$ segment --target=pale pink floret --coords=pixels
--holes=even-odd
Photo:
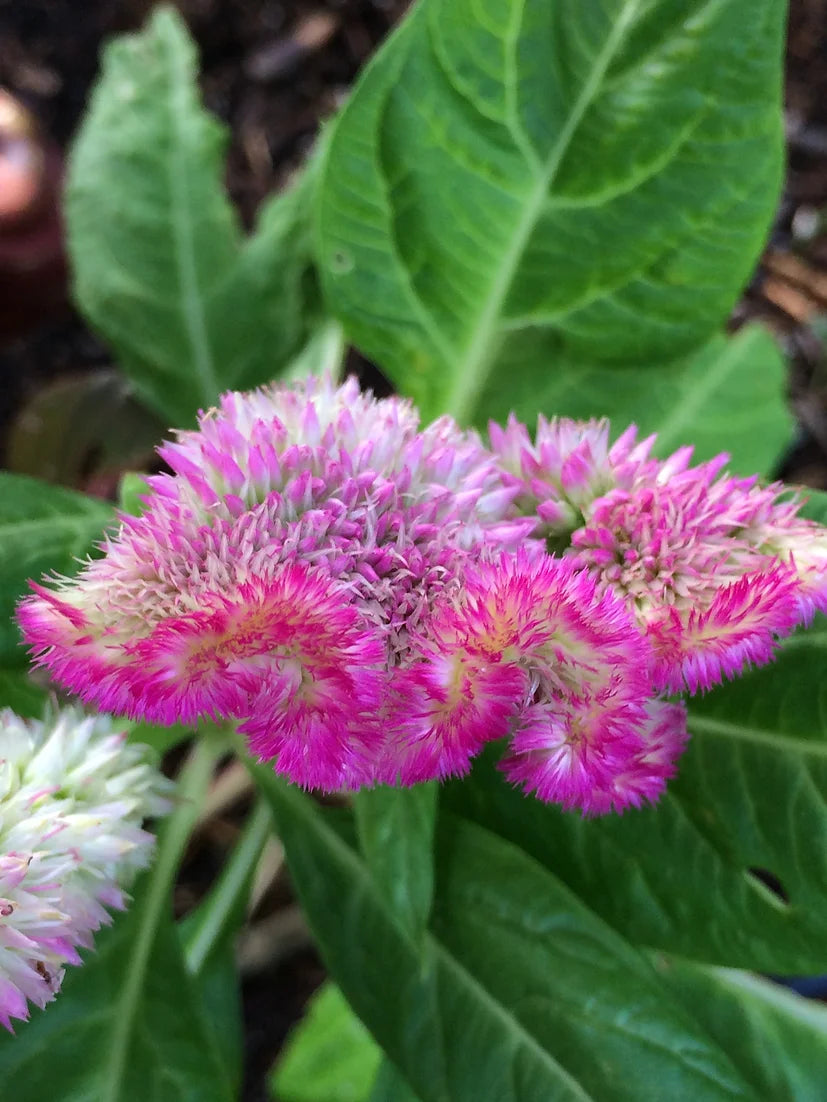
[[[110,920],[108,908],[123,909],[127,899],[122,889],[149,860],[153,838],[141,828],[144,817],[168,812],[170,784],[143,761],[145,748],[126,741],[124,732],[113,732],[107,718],[87,718],[69,708],[45,722],[25,722],[8,710],[0,710],[0,1024],[11,1030],[11,1018],[27,1019],[29,1003],[42,1008],[60,989],[65,964],[81,964],[78,948],[90,948],[96,931]]]
[[[654,436],[637,443],[637,430],[633,425],[611,446],[609,442],[610,425],[607,419],[580,422],[565,418],[547,419],[540,415],[534,440],[529,435],[527,428],[511,414],[505,429],[493,422],[489,424],[489,438],[502,470],[505,483],[516,491],[515,507],[522,514],[535,514],[537,522],[533,535],[551,537],[568,534],[579,523],[581,513],[591,501],[618,486],[628,487],[643,472],[651,469],[653,464],[649,457]],[[679,463],[684,453],[679,453],[674,462]]]

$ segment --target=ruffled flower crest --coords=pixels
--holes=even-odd
[[[452,586],[471,547],[518,545],[532,526],[529,520],[508,517],[514,490],[503,486],[493,459],[477,437],[444,418],[420,432],[413,406],[398,399],[375,400],[360,393],[354,380],[337,389],[330,380],[308,380],[294,388],[273,386],[247,395],[227,394],[218,408],[201,416],[198,431],[182,433],[160,452],[175,473],[153,477],[142,515],[122,518],[119,532],[105,542],[105,556],[86,564],[77,579],[40,587],[21,605],[19,619],[37,661],[84,700],[111,711],[167,722],[203,717],[240,719],[255,751],[301,785],[331,788],[356,785],[369,779],[384,735],[377,721],[380,694],[390,672],[406,661],[409,634],[445,587]]]
[[[721,473],[729,457],[722,455],[701,465],[663,474],[669,460],[650,477],[637,479],[629,489],[615,489],[590,504],[582,526],[572,533],[570,553],[575,563],[599,578],[601,586],[625,597],[654,645],[653,688],[672,692],[704,690],[750,665],[771,661],[779,641],[827,605],[827,544],[823,527],[797,516],[799,503],[784,500],[782,485],[760,486],[755,478],[742,479]]]
[[[140,517],[124,517],[101,558],[85,565],[78,577],[35,587],[18,616],[36,660],[81,697],[111,711],[168,722],[208,717],[239,722],[255,753],[302,786],[329,789],[463,775],[486,742],[508,740],[502,767],[509,779],[545,799],[595,815],[657,799],[686,743],[686,710],[662,694],[698,691],[772,657],[779,640],[827,605],[827,542],[824,528],[803,518],[783,488],[725,474],[726,455],[693,467],[686,446],[663,461],[653,457],[654,436],[639,441],[633,425],[611,444],[609,422],[540,418],[534,440],[516,418],[490,429],[491,449],[446,417],[423,429],[410,402],[361,395],[355,382],[312,381],[226,396],[160,452],[174,473],[154,476]]]

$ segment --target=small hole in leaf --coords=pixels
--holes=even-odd
[[[348,252],[344,250],[337,250],[332,254],[331,261],[331,270],[336,274],[345,274],[351,271],[354,266],[354,260],[352,255]]]
[[[780,901],[786,905],[789,905],[789,895],[781,880],[773,873],[768,870],[756,867],[752,867],[747,870],[749,874],[768,890]]]

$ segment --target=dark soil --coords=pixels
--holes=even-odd
[[[334,111],[361,66],[408,4],[406,0],[180,0],[179,6],[197,40],[202,56],[202,84],[206,103],[232,130],[226,183],[248,226],[262,198],[285,182],[312,144],[320,121]],[[827,311],[827,0],[792,0],[787,79],[789,171],[774,233],[762,267],[736,310],[733,325],[760,316],[781,335],[790,358],[790,395],[801,426],[798,443],[785,462],[784,476],[827,488],[827,374],[820,326]],[[148,0],[0,0],[0,82],[32,110],[56,156],[62,154],[75,131],[96,73],[101,43],[113,35],[140,27],[152,5]],[[9,428],[27,402],[54,379],[109,367],[110,357],[61,297],[59,280],[53,308],[25,316],[25,326],[4,337],[0,310],[0,463]],[[287,1031],[323,974],[313,950],[298,946],[255,970],[243,983],[247,1073],[245,1100],[265,1100],[265,1075]],[[197,900],[214,874],[238,827],[233,808],[209,830],[186,865],[179,895],[184,902]],[[289,892],[282,879],[260,906],[265,914],[289,906]],[[0,299],[7,293],[0,269]]]

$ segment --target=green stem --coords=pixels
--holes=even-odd
[[[178,805],[160,831],[155,863],[149,882],[147,894],[142,901],[140,923],[124,985],[116,1006],[112,1008],[114,1025],[109,1048],[106,1079],[107,1091],[100,1102],[116,1102],[121,1096],[122,1082],[152,948],[165,907],[169,906],[170,891],[200,805],[206,793],[217,761],[224,749],[211,740],[198,738],[180,774],[177,793]]]
[[[192,975],[197,975],[221,938],[241,898],[248,894],[253,873],[272,829],[270,810],[264,801],[259,800],[248,820],[241,838],[219,879],[196,914],[186,936],[184,951],[187,968]]]

